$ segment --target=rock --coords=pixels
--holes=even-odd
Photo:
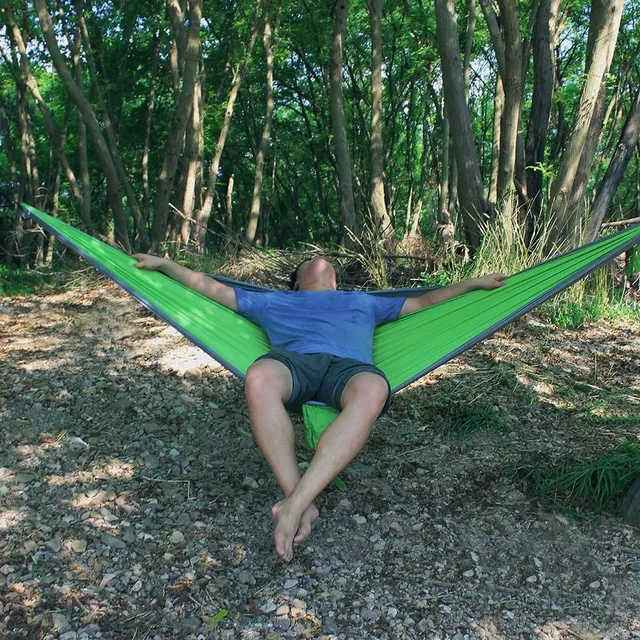
[[[194,367],[185,371],[184,376],[185,378],[190,379],[197,380],[202,378],[202,372],[199,367]]]
[[[278,607],[275,612],[277,616],[285,616],[289,615],[290,609],[289,605],[285,604],[283,604]]]
[[[50,550],[55,553],[59,552],[61,548],[61,544],[59,539],[55,538],[50,540],[49,540],[44,543],[46,547]]]
[[[70,625],[67,619],[63,614],[57,613],[52,613],[52,625],[53,629],[59,633],[64,633],[71,629]]]
[[[100,627],[96,624],[90,624],[85,627],[78,629],[77,633],[79,638],[86,637],[90,637],[95,635],[100,632]]]
[[[182,630],[189,632],[193,632],[197,631],[200,627],[202,623],[200,619],[195,617],[184,618],[180,623],[180,626]]]
[[[596,581],[598,580],[591,582],[589,585],[590,588],[594,589],[598,589],[602,586],[601,585],[600,581]]]
[[[304,610],[306,609],[306,603],[300,599],[294,598],[292,602],[293,606],[299,609]]]
[[[274,627],[278,630],[282,631],[286,631],[291,627],[291,622],[288,616],[283,616],[275,619]]]
[[[106,545],[112,548],[120,550],[125,549],[127,545],[124,541],[117,537],[111,534],[107,533],[103,533],[100,538],[101,542]]]
[[[394,607],[388,607],[387,612],[387,618],[390,619],[395,619],[398,614],[398,610]]]
[[[470,578],[474,576],[474,571],[472,570],[468,570],[464,572],[463,575],[466,578]]]
[[[87,542],[88,541],[80,539],[82,540],[72,540],[71,543],[71,547],[74,552],[79,553],[83,553],[87,548]]]
[[[131,591],[135,593],[136,593],[140,591],[142,589],[143,583],[141,580],[139,580],[132,586]]]
[[[15,567],[11,565],[6,564],[0,567],[0,573],[1,573],[6,576],[17,571]]]
[[[527,583],[532,584],[536,583],[538,579],[536,575],[532,575],[528,577],[527,576],[526,581]]]
[[[76,640],[78,636],[78,635],[75,631],[71,630],[66,632],[59,635],[58,640]]]
[[[243,584],[256,585],[256,580],[252,573],[247,570],[241,571],[238,577],[239,581]]]
[[[184,534],[180,531],[179,530],[174,530],[169,538],[169,542],[172,544],[176,544],[177,545],[182,544],[185,542],[185,538]]]
[[[361,515],[355,515],[354,514],[353,519],[358,525],[363,525],[367,523],[367,518]]]
[[[277,605],[273,602],[270,601],[261,606],[261,611],[264,613],[271,613],[277,609]]]
[[[371,621],[377,620],[380,614],[367,607],[363,607],[360,611],[360,615],[364,620]]]
[[[284,590],[288,590],[294,587],[299,583],[298,579],[292,578],[293,579],[289,579],[285,580],[284,585]]]
[[[339,629],[337,624],[334,619],[329,617],[323,620],[322,627],[323,633],[330,635],[334,635],[338,633]]]
[[[243,479],[242,485],[253,489],[257,489],[259,486],[257,482],[254,478],[248,476]]]
[[[28,472],[21,472],[15,475],[15,480],[19,483],[29,483],[35,480],[38,476],[34,473]]]
[[[416,625],[417,629],[423,633],[427,633],[429,630],[433,629],[435,625],[431,619],[427,619],[423,618]]]

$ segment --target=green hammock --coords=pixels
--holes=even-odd
[[[612,258],[640,242],[640,225],[584,246],[509,277],[506,286],[497,289],[474,291],[378,327],[374,338],[373,361],[388,377],[394,393],[457,355],[566,288]],[[255,359],[269,350],[269,344],[261,329],[245,318],[159,273],[134,269],[135,260],[121,251],[27,205],[22,206],[26,214],[122,287],[146,307],[174,327],[231,371],[242,377]],[[309,403],[303,407],[306,437],[309,445],[315,447],[322,433],[338,413],[334,409],[320,404]]]

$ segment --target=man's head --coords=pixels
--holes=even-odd
[[[290,288],[293,290],[307,290],[316,291],[333,290],[337,289],[337,282],[335,269],[330,262],[317,255],[303,260],[290,275]]]

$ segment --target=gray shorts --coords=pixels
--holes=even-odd
[[[286,408],[293,411],[300,411],[303,404],[310,401],[322,402],[341,411],[341,396],[349,380],[358,373],[369,372],[381,376],[387,383],[389,390],[385,405],[381,413],[386,412],[391,402],[391,390],[388,380],[382,371],[373,365],[353,359],[338,357],[325,353],[305,354],[279,349],[274,349],[255,360],[270,359],[283,363],[291,371],[292,381],[292,394],[286,404]]]

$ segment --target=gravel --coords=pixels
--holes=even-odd
[[[504,467],[531,452],[543,452],[552,460],[596,451],[625,434],[582,418],[604,396],[611,414],[640,413],[639,327],[602,326],[583,332],[561,332],[539,323],[502,333],[398,395],[389,413],[381,418],[362,454],[343,473],[348,495],[331,486],[316,501],[321,514],[311,537],[286,565],[273,552],[271,507],[280,494],[252,438],[241,383],[106,281],[45,295],[0,299],[0,534],[0,638],[58,639],[283,638],[395,639],[640,638],[640,535],[609,512],[596,519],[578,519],[537,501],[527,484]],[[460,398],[493,406],[503,428],[486,427],[461,439],[443,428],[446,404]],[[593,389],[578,391],[568,383],[578,380],[607,391],[606,397]],[[594,352],[599,360],[599,380],[593,379]],[[300,446],[300,461],[309,461],[311,453]]]

